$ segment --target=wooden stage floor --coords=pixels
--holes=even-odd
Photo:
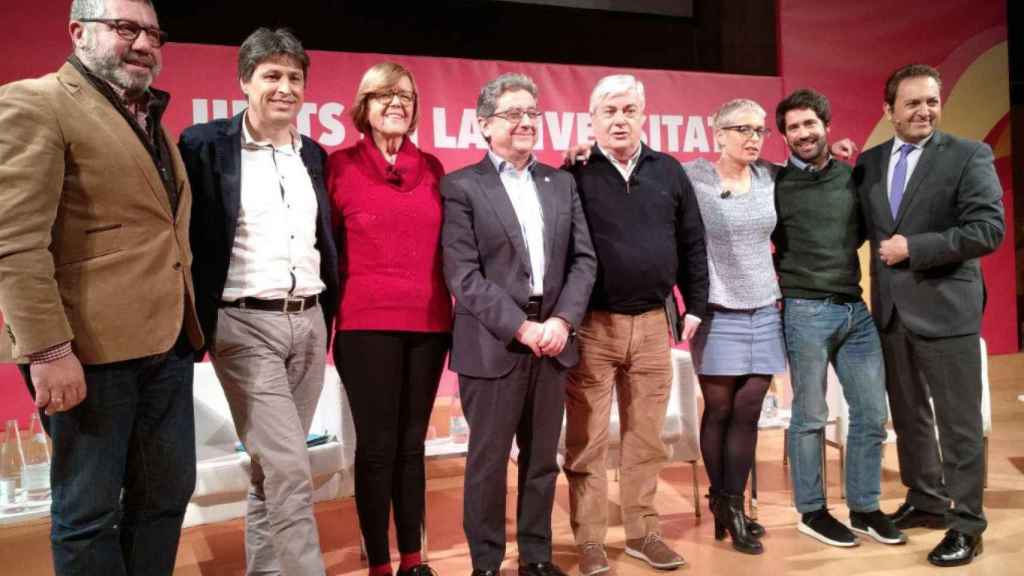
[[[760,521],[766,525],[765,555],[753,557],[734,552],[728,542],[715,542],[711,516],[704,501],[704,517],[695,518],[691,487],[692,475],[689,465],[673,465],[661,474],[657,504],[663,516],[663,534],[688,561],[688,566],[676,573],[700,575],[787,575],[844,576],[936,574],[1003,575],[1024,574],[1024,403],[1016,399],[1024,390],[1024,354],[991,358],[990,375],[993,410],[993,430],[990,440],[990,468],[985,504],[989,521],[984,553],[970,566],[942,571],[928,564],[924,556],[942,538],[942,531],[910,530],[908,545],[895,547],[880,545],[866,538],[858,548],[840,549],[822,545],[796,531],[797,514],[792,507],[788,469],[782,465],[782,431],[762,431],[758,454]],[[428,526],[430,563],[440,575],[468,575],[472,569],[461,525],[463,459],[433,462],[428,467]],[[244,574],[243,523],[239,520],[189,529],[183,533],[176,576],[230,576]],[[360,560],[358,528],[353,499],[318,504],[316,512],[328,575],[366,574],[366,569]],[[0,573],[21,576],[51,573],[37,568],[48,554],[47,526],[0,530]],[[559,479],[553,523],[556,561],[569,574],[577,574],[575,549],[569,525],[567,488],[564,476]],[[641,563],[623,554],[624,537],[617,507],[613,501],[607,545],[614,575],[625,576],[655,573]],[[901,503],[904,492],[899,481],[895,446],[889,446],[883,465],[882,508],[891,512]],[[837,451],[829,448],[829,506],[844,521],[849,513],[839,495]],[[510,465],[508,534],[514,534],[514,467]],[[503,574],[516,575],[515,542],[510,542]],[[702,468],[698,468],[703,493],[707,490]],[[611,497],[617,499],[615,482],[611,482]]]

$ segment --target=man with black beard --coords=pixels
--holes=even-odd
[[[783,321],[794,396],[788,439],[796,509],[802,514],[797,530],[824,543],[844,547],[857,546],[856,532],[886,544],[903,544],[907,539],[879,509],[881,452],[887,416],[883,358],[878,332],[861,295],[858,249],[865,240],[865,227],[856,194],[850,187],[851,166],[830,157],[828,143],[831,114],[828,99],[813,90],[802,89],[790,95],[777,105],[776,125],[787,141],[791,156],[776,178],[777,225],[773,237],[779,280],[784,299]],[[821,440],[829,413],[825,398],[828,364],[833,364],[850,407],[845,483],[850,516],[849,527],[836,520],[827,509],[822,486]]]
[[[52,548],[54,572],[63,575],[170,575],[173,571],[184,512],[196,482],[192,389],[194,351],[203,341],[194,307],[189,240],[190,190],[181,158],[160,123],[169,95],[150,87],[160,70],[161,48],[166,39],[149,0],[73,0],[67,28],[75,51],[55,74],[0,86],[0,202],[5,211],[0,227],[0,306],[5,324],[5,357],[19,360],[52,440]],[[46,488],[48,478],[26,475],[25,484]]]

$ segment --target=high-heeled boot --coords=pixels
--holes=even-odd
[[[716,505],[713,511],[715,518],[715,540],[723,540],[727,531],[731,538],[733,547],[738,551],[749,554],[760,554],[764,551],[762,543],[752,536],[747,526],[745,516],[743,512],[743,496],[724,493],[720,493],[716,499]]]
[[[744,517],[747,527],[748,533],[753,537],[759,539],[764,536],[765,532],[764,526],[760,524],[744,513]],[[709,488],[707,496],[709,503],[709,508],[713,511],[715,507],[717,499],[720,497],[720,493],[716,490]],[[716,517],[716,534],[718,531],[717,527],[719,523]]]

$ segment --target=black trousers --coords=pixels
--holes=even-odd
[[[550,562],[551,558],[551,516],[558,473],[557,450],[564,410],[566,370],[552,358],[537,358],[528,352],[522,354],[511,372],[501,378],[483,379],[460,375],[460,394],[470,430],[464,489],[464,528],[470,549],[473,569],[498,571],[505,554],[506,475],[510,451],[514,437],[520,450],[518,461],[517,536],[520,563]]]
[[[357,510],[370,566],[380,565],[390,562],[388,535],[390,512],[393,506],[399,550],[403,553],[418,552],[421,547],[421,529],[425,505],[424,442],[446,354],[450,345],[450,334],[376,331],[344,331],[338,333],[334,345],[334,358],[351,406],[357,438],[355,470],[355,494]]]
[[[981,409],[981,364],[979,334],[941,338],[925,338],[910,332],[895,314],[890,325],[880,333],[886,368],[886,381],[897,442],[902,483],[908,488],[907,503],[924,510],[945,515],[947,527],[971,534],[980,534],[988,526],[982,508],[984,477],[984,454]],[[930,397],[934,404],[934,416],[929,401]]]

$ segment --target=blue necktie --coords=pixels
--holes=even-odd
[[[890,204],[892,216],[894,220],[896,219],[906,186],[907,166],[907,157],[914,148],[912,144],[904,143],[900,148],[900,156],[894,168],[890,189]]]

